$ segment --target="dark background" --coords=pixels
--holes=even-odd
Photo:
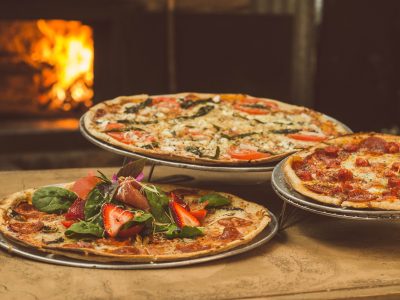
[[[254,96],[273,98],[291,103],[308,106],[339,119],[355,131],[381,131],[399,133],[400,115],[400,0],[361,0],[289,1],[283,0],[175,1],[175,9],[169,14],[164,0],[141,1],[121,0],[49,1],[5,0],[0,3],[0,20],[53,19],[79,20],[93,27],[95,50],[95,102],[109,99],[117,96],[142,93],[155,94],[184,91],[247,93]],[[30,169],[119,165],[123,159],[99,149],[87,142],[80,134],[77,127],[67,130],[53,126],[50,119],[47,129],[36,129],[37,117],[25,114],[14,116],[2,114],[0,104],[0,169]],[[317,14],[314,4],[321,4]],[[73,116],[78,119],[82,111]]]

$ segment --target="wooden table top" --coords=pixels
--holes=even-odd
[[[136,299],[159,298],[190,299],[259,298],[310,299],[375,298],[399,299],[400,292],[400,223],[384,221],[351,221],[319,216],[297,210],[288,220],[289,227],[279,233],[272,241],[250,252],[218,261],[185,267],[171,269],[149,270],[101,270],[59,266],[33,261],[12,255],[4,251],[0,251],[0,299]],[[245,180],[256,174],[242,175],[243,180],[239,177],[232,179],[230,174],[218,174],[215,178],[209,174],[194,172],[200,179],[196,185],[235,193],[245,198],[265,205],[277,214],[282,202],[273,192],[268,181],[258,185],[246,185]],[[87,174],[88,169],[66,169],[62,170],[0,172],[1,197],[22,189],[55,183],[68,182]],[[171,169],[156,169],[158,176],[166,175]],[[237,181],[230,184],[222,184],[223,179]],[[106,173],[111,174],[113,169],[105,169]],[[259,181],[264,178],[258,174]]]

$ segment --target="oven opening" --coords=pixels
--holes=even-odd
[[[93,87],[94,77],[93,65],[94,59],[94,51],[93,28],[79,21],[61,20],[40,20],[24,20],[0,21],[0,79],[0,114],[4,116],[45,117],[65,117],[78,115],[87,108],[91,106],[94,93]]]

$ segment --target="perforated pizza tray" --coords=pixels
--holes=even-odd
[[[173,167],[190,169],[206,171],[223,172],[272,172],[272,171],[281,158],[266,164],[261,165],[247,166],[206,165],[194,164],[189,163],[185,162],[179,162],[172,160],[163,159],[157,158],[126,150],[113,145],[103,141],[91,135],[85,127],[84,123],[84,119],[86,114],[83,114],[80,120],[80,131],[83,136],[89,141],[95,145],[103,149],[123,156],[132,158],[136,159],[145,158],[150,162],[157,165],[161,165]],[[331,117],[324,115],[325,117],[338,124],[344,127],[348,133],[352,133],[351,129],[342,123]]]
[[[358,209],[338,207],[320,203],[295,191],[286,181],[283,171],[283,165],[288,158],[286,158],[277,165],[272,174],[271,179],[271,183],[274,190],[281,199],[290,204],[299,208],[318,214],[340,218],[366,220],[383,220],[385,219],[400,220],[400,211],[377,210],[367,209]]]
[[[249,243],[245,245],[229,250],[225,252],[209,256],[184,260],[168,262],[133,263],[125,262],[90,262],[48,253],[20,245],[4,237],[4,235],[0,233],[0,247],[11,253],[30,259],[52,264],[76,267],[104,269],[155,269],[179,267],[213,261],[247,252],[256,248],[270,241],[278,231],[278,223],[276,218],[270,211],[269,214],[271,221],[264,230]]]

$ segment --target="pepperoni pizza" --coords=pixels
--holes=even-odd
[[[285,163],[283,169],[287,180],[295,190],[317,201],[338,206],[368,209],[400,210],[400,136],[372,133],[359,133],[328,140],[311,148],[292,155]]]

